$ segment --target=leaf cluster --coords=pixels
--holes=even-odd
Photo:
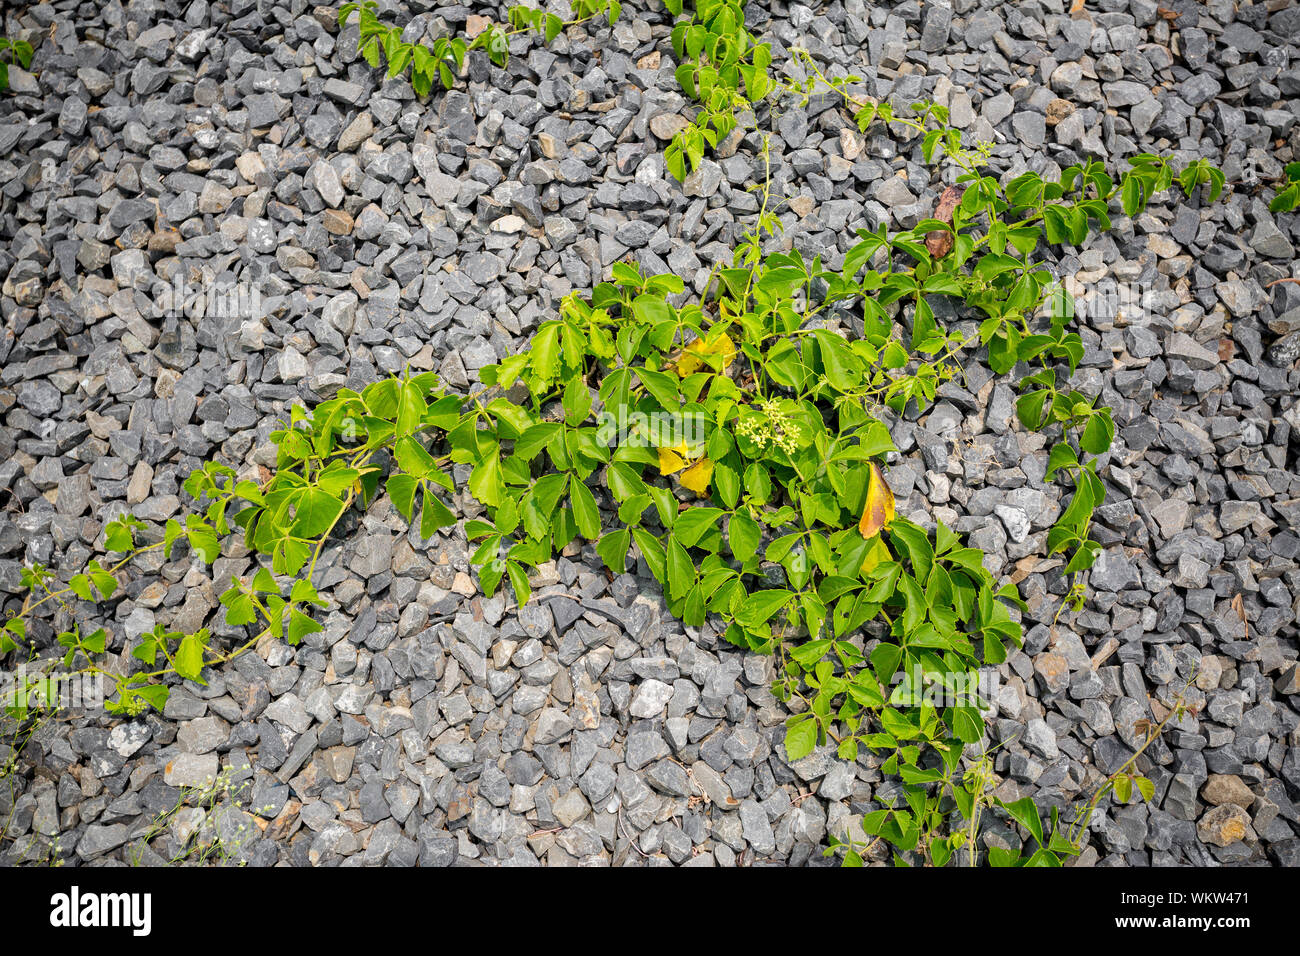
[[[437,37],[431,45],[403,41],[403,28],[380,21],[377,0],[343,3],[337,15],[342,28],[357,14],[360,53],[373,69],[386,63],[387,76],[391,79],[409,72],[412,87],[418,96],[429,96],[435,83],[450,91],[463,69],[467,53],[482,48],[494,65],[503,69],[509,60],[509,41],[512,36],[531,31],[541,35],[548,44],[567,26],[583,23],[604,12],[613,24],[621,13],[620,0],[575,0],[571,5],[574,18],[566,22],[555,14],[523,5],[512,5],[508,11],[509,28],[492,22],[471,40],[456,36]]]

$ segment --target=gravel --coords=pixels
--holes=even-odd
[[[78,571],[96,552],[102,522],[124,512],[156,524],[186,510],[182,480],[209,455],[249,475],[274,462],[269,437],[294,401],[310,404],[408,366],[468,389],[484,366],[517,352],[570,290],[591,287],[621,258],[680,276],[697,293],[755,218],[760,138],[735,137],[680,186],[665,175],[661,147],[685,121],[665,15],[625,8],[622,23],[563,35],[548,49],[520,39],[505,71],[473,53],[456,90],[420,100],[358,59],[355,27],[338,34],[331,9],[255,2],[103,5],[53,0],[9,25],[39,43],[31,72],[14,66],[0,106],[0,415],[0,596],[14,606],[22,562]],[[1114,408],[1118,436],[1098,467],[1108,494],[1092,529],[1102,546],[1084,610],[1052,624],[1067,587],[1045,544],[1062,489],[1042,484],[1048,445],[1015,422],[1011,392],[976,359],[933,409],[890,422],[901,454],[889,471],[902,513],[965,533],[1024,594],[1026,644],[1001,667],[988,734],[1003,797],[1060,805],[1083,799],[1141,743],[1140,726],[1187,683],[1188,712],[1141,759],[1154,802],[1098,809],[1080,865],[1297,864],[1300,757],[1296,608],[1300,538],[1299,284],[1291,283],[1300,216],[1270,213],[1260,189],[1300,155],[1300,18],[1280,3],[1171,3],[1173,19],[1147,0],[1116,0],[1067,15],[1059,4],[849,2],[750,8],[751,30],[773,41],[778,65],[796,42],[874,98],[941,101],[972,143],[987,139],[1000,176],[1152,150],[1215,161],[1235,188],[1221,203],[1161,201],[1050,265],[1092,287],[1131,283],[1146,293],[1139,310],[1089,309],[1080,326],[1087,353],[1073,386]],[[738,653],[713,628],[676,623],[644,567],[610,581],[590,546],[573,545],[534,577],[534,605],[479,595],[459,528],[421,542],[382,497],[323,555],[317,582],[331,605],[299,648],[269,644],[172,693],[164,713],[116,723],[95,715],[45,725],[23,752],[15,794],[0,793],[0,816],[13,818],[0,860],[99,864],[130,859],[153,820],[223,774],[219,808],[173,812],[143,859],[175,854],[193,834],[218,834],[249,865],[826,865],[820,847],[897,793],[871,754],[847,764],[826,747],[791,765],[782,746],[786,710],[769,694],[770,660]],[[858,229],[924,219],[945,186],[877,130],[862,138],[841,111],[817,100],[774,116],[771,187],[786,231],[768,244],[838,264]],[[217,614],[217,595],[251,560],[229,545],[211,581],[185,558],[152,561],[105,614],[114,654],[157,623],[233,636]],[[237,316],[159,312],[159,288],[234,285],[261,297]],[[408,38],[465,28],[465,7],[403,3]],[[990,843],[1019,839],[993,822]]]

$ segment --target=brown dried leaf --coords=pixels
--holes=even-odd
[[[1041,558],[1031,555],[1016,562],[1015,569],[1010,576],[1012,583],[1017,585],[1037,570]]]
[[[1250,641],[1250,633],[1247,615],[1244,605],[1243,595],[1239,593],[1233,597],[1230,605],[1236,612],[1240,619],[1243,625],[1243,640]]]
[[[952,225],[954,213],[966,189],[965,185],[948,186],[941,195],[932,217]],[[927,234],[925,242],[928,251],[933,258],[938,259],[946,255],[952,250],[954,243],[953,233],[942,231],[935,231]]]
[[[301,809],[301,803],[293,798],[289,798],[283,808],[264,833],[267,839],[282,839],[288,837],[297,829],[299,813]]]
[[[1162,7],[1157,7],[1157,15],[1171,22],[1176,21],[1182,15],[1177,11]]]

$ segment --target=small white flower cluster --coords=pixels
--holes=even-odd
[[[774,445],[788,455],[793,455],[799,447],[794,437],[794,427],[776,400],[760,399],[757,403],[758,408],[762,413],[762,419],[755,416],[741,418],[736,427],[738,434],[751,440],[761,448],[766,448],[770,445]]]

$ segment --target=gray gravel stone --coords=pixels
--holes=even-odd
[[[672,77],[666,18],[625,7],[623,19],[516,49],[503,70],[472,54],[454,90],[421,98],[363,65],[353,36],[309,13],[235,4],[32,5],[21,29],[39,43],[31,72],[14,65],[0,108],[0,367],[0,488],[0,589],[14,594],[22,561],[72,570],[101,552],[101,522],[124,507],[155,528],[191,508],[181,483],[199,460],[214,456],[249,478],[274,463],[268,436],[297,401],[309,405],[411,365],[468,394],[489,366],[520,350],[570,291],[591,288],[620,260],[678,274],[697,294],[753,221],[766,166],[756,137],[734,132],[679,186],[664,174],[662,150],[691,114]],[[1000,780],[1021,794],[1068,804],[1140,747],[1139,726],[1194,673],[1193,712],[1149,749],[1156,801],[1099,809],[1088,860],[1111,866],[1295,863],[1300,821],[1287,795],[1300,785],[1294,737],[1300,494],[1294,475],[1300,287],[1286,283],[1298,233],[1295,215],[1267,211],[1272,187],[1295,156],[1298,16],[1290,7],[1210,4],[1171,22],[1149,1],[1104,4],[1076,18],[1059,4],[890,3],[776,7],[755,14],[784,74],[792,45],[807,46],[830,75],[863,74],[856,92],[900,107],[933,95],[971,144],[989,140],[994,176],[1168,149],[1222,165],[1231,186],[1223,202],[1182,201],[1175,189],[1081,248],[1044,252],[1049,269],[1095,286],[1112,279],[1142,288],[1142,310],[1091,310],[1075,321],[1087,353],[1069,386],[1115,409],[1116,445],[1096,462],[1107,494],[1089,529],[1102,546],[1081,612],[1055,615],[1067,584],[1044,542],[1070,491],[1041,481],[1049,445],[1019,426],[1012,384],[974,353],[934,406],[888,419],[899,450],[888,472],[903,514],[953,527],[1026,597],[1026,646],[1002,664],[988,731]],[[277,643],[173,688],[163,712],[110,725],[85,715],[60,724],[19,778],[17,818],[38,849],[73,819],[61,852],[87,862],[124,863],[131,832],[228,766],[250,784],[245,806],[183,810],[158,845],[203,830],[235,834],[251,812],[269,827],[239,852],[250,865],[822,864],[819,845],[897,787],[871,761],[841,762],[830,745],[790,764],[781,741],[786,709],[769,695],[770,659],[741,654],[711,629],[676,623],[643,567],[610,580],[593,550],[578,543],[534,574],[535,603],[481,596],[460,527],[421,540],[381,496],[343,526],[317,571],[325,630],[292,647]],[[933,211],[943,183],[881,129],[860,135],[840,106],[821,97],[773,110],[772,188],[785,229],[779,244],[835,266],[863,226],[909,227]],[[183,553],[131,573],[105,622],[123,655],[152,628],[210,629],[222,648],[242,638],[223,622],[218,595],[252,564],[229,548],[207,576]],[[257,284],[263,308],[234,319],[154,314],[158,288],[173,279]],[[464,9],[416,3],[407,36],[464,27]]]

